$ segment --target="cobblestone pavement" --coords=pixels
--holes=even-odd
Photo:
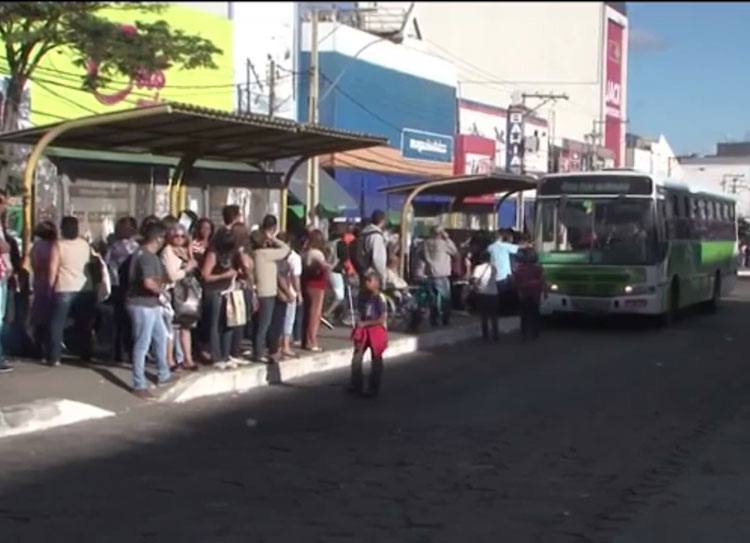
[[[670,488],[697,447],[748,399],[747,358],[750,287],[743,283],[717,316],[692,315],[670,330],[616,323],[571,323],[546,331],[539,343],[524,345],[514,338],[497,345],[466,343],[397,360],[386,367],[384,395],[378,401],[352,400],[339,390],[347,375],[339,372],[238,397],[192,402],[186,405],[139,408],[120,417],[0,441],[0,542],[156,542],[549,542],[610,541],[655,499],[670,500]]]

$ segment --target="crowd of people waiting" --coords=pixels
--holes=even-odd
[[[102,307],[108,307],[111,325],[110,358],[118,363],[124,359],[131,361],[133,393],[141,398],[152,397],[144,372],[147,358],[157,364],[159,386],[174,382],[181,371],[198,371],[201,364],[229,370],[255,361],[270,364],[296,355],[295,347],[319,353],[319,324],[339,318],[345,324],[368,322],[384,325],[384,309],[374,301],[381,287],[399,293],[409,288],[398,272],[399,237],[386,233],[385,213],[376,210],[361,230],[351,223],[343,224],[330,243],[320,229],[308,228],[293,237],[279,230],[277,218],[268,214],[253,231],[244,224],[239,206],[229,205],[222,209],[223,224],[219,226],[188,211],[161,219],[150,215],[139,224],[132,216],[119,219],[108,242],[93,246],[80,235],[77,218],[64,216],[59,229],[49,220],[36,225],[30,256],[31,275],[25,287],[33,293],[28,320],[36,356],[51,366],[59,366],[64,349],[85,361],[91,360],[101,324]],[[465,276],[470,276],[475,305],[481,316],[483,335],[488,338],[489,326],[497,338],[498,292],[501,296],[511,275],[509,257],[523,247],[511,243],[504,231],[471,262],[471,254],[460,251],[443,228],[434,226],[429,237],[413,247],[411,277],[427,280],[438,295],[430,316],[434,326],[450,323],[452,278],[456,277],[455,262],[466,262]],[[0,228],[0,314],[6,314],[5,304],[15,298],[8,293],[23,290],[23,270],[17,244]],[[526,286],[521,285],[522,308],[537,305],[542,278],[529,255],[530,272],[525,273]],[[365,346],[373,343],[356,328],[352,384],[361,386],[361,355]],[[385,337],[377,336],[373,350],[375,385],[379,382]],[[533,336],[539,307],[527,311]],[[0,372],[12,370],[0,352]],[[327,288],[333,296],[329,308],[324,308]],[[253,348],[243,351],[243,340],[249,340]],[[0,214],[6,197],[0,193]]]

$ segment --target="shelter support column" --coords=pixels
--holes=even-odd
[[[401,219],[400,243],[401,247],[399,258],[399,270],[402,277],[406,277],[405,270],[407,253],[408,251],[408,234],[409,230],[408,219],[409,210],[415,197],[426,188],[430,185],[425,185],[427,184],[415,188],[407,195],[402,206]]]
[[[155,108],[142,108],[108,115],[104,117],[91,117],[71,120],[58,125],[46,132],[35,145],[27,161],[24,172],[22,192],[22,230],[23,264],[27,269],[29,265],[28,259],[31,241],[31,232],[33,220],[32,211],[32,198],[34,183],[34,176],[37,165],[45,149],[57,138],[62,134],[72,129],[77,128],[100,125],[121,120],[134,119],[153,115]],[[162,109],[166,112],[170,111],[169,105],[165,105]]]
[[[184,209],[186,190],[186,185],[183,183],[186,171],[190,169],[197,159],[196,155],[185,155],[179,161],[168,184],[168,191],[169,213],[174,215]]]

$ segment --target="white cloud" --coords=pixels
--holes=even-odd
[[[629,49],[636,51],[658,51],[668,48],[668,42],[662,37],[651,31],[637,27],[630,27],[628,31],[629,35]]]

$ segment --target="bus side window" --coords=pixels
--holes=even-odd
[[[678,201],[676,196],[670,195],[666,201],[666,219],[675,219],[678,215]]]

